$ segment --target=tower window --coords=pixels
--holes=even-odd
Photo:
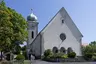
[[[32,38],[34,38],[34,32],[32,30]]]
[[[64,19],[62,19],[62,23],[64,23]]]

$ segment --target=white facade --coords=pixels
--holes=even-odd
[[[66,11],[64,10],[66,9],[62,8],[60,10],[52,19],[44,28],[42,31],[41,29],[41,31],[36,37],[30,45],[31,47],[32,53],[36,55],[37,56],[39,56],[43,54],[44,52],[44,50],[49,49],[53,49],[53,47],[57,47],[59,50],[62,46],[63,47],[67,50],[69,46],[70,47],[72,48],[75,53],[76,51],[77,56],[81,56],[82,55],[81,52],[81,44],[83,35],[82,37],[82,35],[73,22]],[[60,37],[60,33],[61,34],[64,33],[66,37],[66,39],[62,41]]]

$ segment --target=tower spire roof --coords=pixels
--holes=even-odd
[[[31,21],[36,22],[37,20],[37,16],[33,14],[33,9],[31,9],[31,14],[27,16],[27,21]]]

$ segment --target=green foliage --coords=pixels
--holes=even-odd
[[[45,49],[44,56],[42,56],[43,61],[44,60],[48,59],[46,60],[51,59],[54,58],[52,59],[60,58],[64,58],[62,59],[68,58],[68,55],[63,53],[51,53],[53,52],[49,49],[47,49],[46,51]]]
[[[85,53],[84,57],[87,58],[92,58],[92,53]]]
[[[68,57],[71,58],[75,58],[76,57],[76,53],[74,52],[70,52],[69,54],[68,52]]]
[[[96,56],[96,53],[93,53],[94,56]]]
[[[69,55],[65,54],[60,57],[64,59],[68,58],[68,56]]]
[[[24,46],[20,49],[22,49],[22,51],[26,51],[26,46]]]
[[[95,62],[96,60],[96,56],[92,56],[92,58]]]
[[[46,57],[52,54],[52,51],[50,49],[46,49],[48,50],[45,50],[44,55]]]
[[[94,53],[96,53],[96,41],[92,41],[94,42],[89,43],[89,45],[85,46],[87,47],[82,46],[82,52],[84,56],[85,54],[86,53],[91,53],[89,52]]]
[[[16,58],[16,60],[24,60],[25,58],[23,55],[19,54],[18,54]]]
[[[27,53],[26,46],[24,46],[20,49],[22,49],[22,52],[26,60],[27,58]]]
[[[21,50],[21,47],[19,45],[15,47],[13,51],[14,54],[20,54]]]
[[[54,55],[53,53],[53,58],[63,58],[61,57],[65,54],[63,53],[55,53]]]
[[[89,52],[93,53],[91,52],[93,51],[91,46],[85,46],[87,47],[82,47],[82,52],[84,56],[86,53],[91,53]]]
[[[90,46],[96,46],[96,41],[92,41],[94,42],[89,43]]]
[[[92,60],[96,61],[96,53],[93,53],[92,58]]]
[[[94,42],[88,43],[90,44],[84,47],[83,45],[82,47],[82,51],[83,55],[86,60],[95,60],[96,58],[96,41],[92,41]]]
[[[15,42],[18,41],[19,41],[18,44],[22,44],[23,42],[27,40],[27,28],[26,30],[27,26],[27,22],[26,21],[21,14],[18,13],[14,10],[10,8],[5,5],[4,1],[3,0],[0,4],[0,50],[1,50],[5,51],[7,48],[7,52],[8,51],[15,49],[13,48],[17,46],[16,45]]]

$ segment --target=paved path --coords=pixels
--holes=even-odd
[[[96,62],[62,62],[64,63],[56,62],[48,62],[39,60],[35,60],[31,63],[34,64],[96,64]]]

